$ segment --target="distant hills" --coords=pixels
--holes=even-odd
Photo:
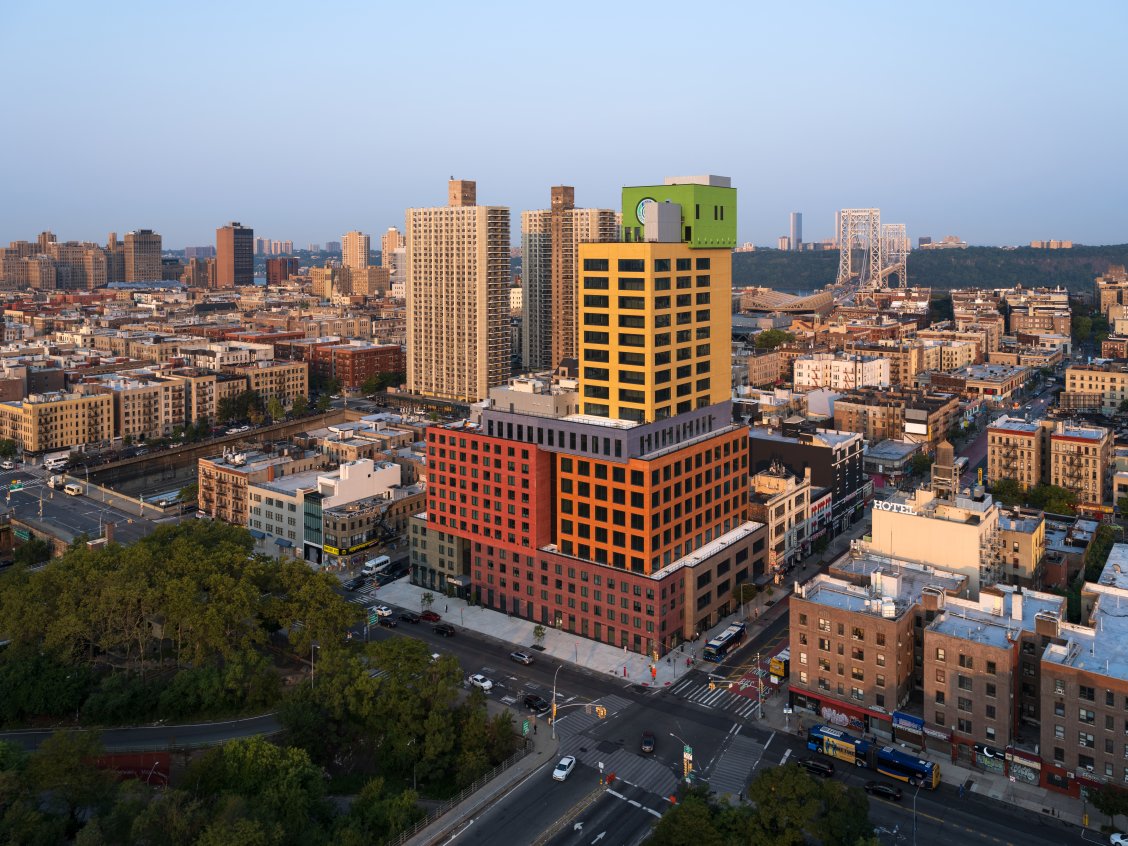
[[[1111,265],[1128,265],[1128,244],[1103,246],[1084,246],[1056,250],[1027,248],[969,247],[965,249],[913,250],[908,261],[909,285],[945,289],[964,287],[1008,287],[1019,283],[1026,287],[1061,285],[1072,291],[1091,291],[1094,278],[1103,273]],[[774,250],[759,250],[754,252],[733,254],[733,280],[735,286],[761,286],[783,290],[815,290],[836,280],[839,253],[830,251],[793,253]]]

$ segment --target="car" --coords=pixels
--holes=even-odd
[[[404,622],[415,624],[419,623],[421,618],[420,615],[410,611],[402,611],[399,615],[399,619]]]
[[[801,760],[797,763],[813,775],[818,775],[825,778],[828,778],[834,775],[834,767],[831,763],[816,759],[811,758]]]
[[[376,605],[371,609],[377,616],[382,618],[387,617],[391,617],[393,613],[392,609],[384,605]]]
[[[492,680],[481,674],[472,674],[468,680],[471,685],[487,692],[493,689],[494,684]]]
[[[396,627],[398,624],[394,618],[389,616],[380,616],[378,619],[378,624],[383,627],[390,628]]]
[[[13,470],[16,468],[16,464],[13,460],[9,459],[4,459],[0,464],[0,469],[7,470]]]
[[[892,801],[901,801],[902,797],[902,790],[898,787],[881,782],[875,781],[867,781],[864,786],[865,791],[869,794]]]
[[[523,704],[526,709],[539,713],[543,713],[550,710],[551,706],[549,702],[544,699],[540,696],[535,694],[527,694],[523,699]]]
[[[453,637],[455,634],[455,630],[452,625],[444,623],[440,623],[433,626],[431,631],[443,637]]]
[[[365,585],[366,580],[362,577],[355,577],[348,580],[343,583],[343,588],[348,591],[356,591]]]
[[[644,731],[642,735],[640,747],[643,753],[653,753],[655,750],[656,741],[655,736],[652,731]]]
[[[515,651],[510,653],[509,657],[516,662],[525,665],[531,665],[534,661],[533,657],[527,653],[520,651]]]
[[[438,622],[441,620],[441,616],[437,613],[427,609],[420,614],[420,619],[427,622]]]
[[[553,779],[559,781],[565,781],[575,767],[577,759],[573,756],[565,756],[557,764],[552,774]]]
[[[1128,834],[1120,833],[1114,833],[1110,835],[1110,843],[1113,846],[1128,846]]]

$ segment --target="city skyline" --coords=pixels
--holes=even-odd
[[[613,9],[581,5],[564,14],[538,9],[533,19],[502,6],[493,14],[451,6],[440,32],[412,8],[365,10],[328,8],[311,17],[283,4],[264,16],[252,8],[225,9],[224,28],[196,9],[105,18],[77,3],[50,17],[35,7],[13,7],[0,42],[11,87],[10,112],[21,115],[22,131],[6,137],[8,203],[0,214],[0,242],[48,229],[69,240],[102,240],[107,232],[151,228],[172,248],[210,243],[215,228],[231,218],[303,245],[336,240],[343,231],[380,232],[403,223],[405,209],[441,205],[441,183],[450,175],[490,186],[482,202],[519,211],[541,208],[546,185],[573,184],[586,207],[616,207],[621,184],[644,184],[656,173],[727,173],[744,191],[738,213],[738,241],[768,245],[787,232],[788,212],[803,212],[807,241],[829,238],[838,207],[881,207],[888,218],[906,222],[911,236],[955,234],[972,244],[1020,244],[1043,238],[1094,244],[1128,242],[1128,213],[1119,200],[1128,186],[1128,167],[1116,147],[1127,120],[1108,105],[1117,101],[1115,36],[1128,12],[1110,3],[1082,6],[1064,21],[1049,4],[953,7],[943,18],[890,4],[873,8],[863,21],[846,8],[818,4],[799,26],[788,9],[720,9],[724,28],[702,20],[702,38],[679,47],[680,62],[663,65],[646,59],[682,19],[661,6],[645,17]],[[282,109],[301,125],[340,111],[352,114],[354,98],[365,90],[380,90],[383,103],[398,86],[398,126],[390,133],[364,116],[345,134],[270,131],[263,112]],[[181,120],[122,122],[104,97],[128,80],[137,101],[185,111]],[[576,73],[553,81],[539,71],[541,43],[534,30],[576,47]],[[638,57],[630,113],[600,80],[628,53]],[[681,101],[709,122],[672,121],[659,137],[640,135],[645,119]],[[314,67],[293,64],[276,46],[287,41],[334,44]],[[209,62],[174,69],[165,59],[169,38],[206,48]],[[81,137],[64,134],[50,115],[61,99],[84,128]],[[47,37],[60,61],[44,65],[41,50]],[[367,167],[336,167],[342,161],[369,163]],[[459,126],[457,145],[444,128]],[[515,132],[495,131],[510,120]]]

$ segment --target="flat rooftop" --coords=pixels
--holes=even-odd
[[[1043,661],[1119,679],[1128,679],[1128,591],[1115,586],[1089,583],[1084,591],[1098,594],[1090,618],[1093,627],[1065,624],[1061,626],[1059,635],[1066,643],[1050,643],[1043,653]]]
[[[1098,584],[1112,586],[1123,589],[1128,590],[1128,543],[1119,543],[1113,545],[1105,565],[1098,579]]]
[[[1020,418],[1003,415],[992,422],[989,428],[993,430],[1002,430],[1029,435],[1037,434],[1041,427],[1036,423],[1032,423]]]
[[[896,461],[903,459],[920,450],[920,444],[891,440],[883,440],[870,447],[866,454],[867,458]]]
[[[1004,649],[1009,647],[1022,631],[1032,632],[1036,630],[1035,618],[1040,614],[1049,615],[1059,620],[1064,617],[1066,597],[1032,591],[1023,591],[1020,598],[1016,600],[1016,592],[1000,585],[1001,595],[984,590],[977,601],[950,599],[927,629],[943,635]]]

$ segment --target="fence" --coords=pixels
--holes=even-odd
[[[524,740],[521,748],[508,758],[454,796],[432,811],[425,817],[408,829],[386,842],[386,846],[401,846],[413,837],[484,787],[490,782],[523,758],[529,753],[530,742]]]

